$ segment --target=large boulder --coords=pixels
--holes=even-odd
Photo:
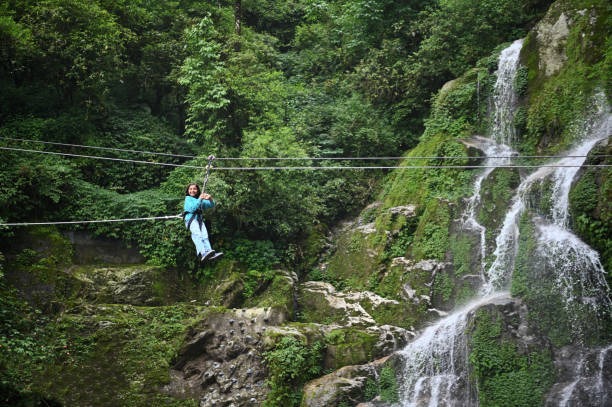
[[[304,386],[301,407],[323,407],[340,405],[340,403],[351,403],[348,405],[355,405],[364,399],[367,381],[376,382],[382,368],[387,360],[387,358],[381,358],[370,363],[361,365],[346,366],[334,372],[311,381]]]

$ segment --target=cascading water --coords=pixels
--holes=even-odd
[[[552,261],[558,261],[560,254],[570,252],[591,258],[591,267],[581,268],[588,270],[595,268],[598,272],[594,273],[601,282],[594,287],[595,291],[607,290],[603,276],[603,269],[598,259],[598,254],[581,241],[567,229],[567,224],[569,201],[569,193],[572,181],[586,159],[586,155],[594,146],[598,142],[609,135],[611,123],[611,116],[604,107],[598,106],[599,113],[579,132],[589,135],[581,144],[567,153],[566,157],[550,163],[539,168],[522,181],[514,198],[512,205],[505,218],[500,232],[496,238],[495,260],[487,272],[488,281],[483,288],[483,293],[488,294],[507,285],[514,269],[514,262],[518,248],[519,218],[528,205],[529,195],[535,185],[539,185],[542,181],[550,178],[552,182],[552,214],[542,214],[552,219],[552,223],[540,222],[540,241],[539,250],[541,254],[551,249],[550,257]],[[571,257],[563,257],[569,267],[576,267]]]
[[[575,302],[577,297],[586,302],[595,302],[606,309],[610,307],[609,289],[604,277],[605,272],[600,262],[598,253],[582,241],[568,229],[569,195],[572,182],[577,172],[586,160],[586,155],[598,142],[609,137],[612,126],[612,117],[602,94],[595,99],[595,113],[592,119],[584,124],[583,128],[578,130],[582,134],[586,135],[579,145],[566,153],[565,157],[541,167],[526,178],[519,187],[511,209],[507,214],[502,230],[497,239],[496,259],[488,272],[490,286],[488,292],[504,287],[509,281],[513,267],[507,265],[517,249],[518,219],[529,202],[529,193],[535,184],[540,184],[543,180],[550,179],[552,186],[551,197],[552,207],[549,213],[541,213],[538,219],[538,247],[537,252],[556,273],[556,284],[567,304]],[[598,296],[597,301],[591,301],[594,296]]]
[[[476,395],[470,385],[468,367],[468,346],[465,331],[468,321],[468,316],[477,309],[485,304],[502,303],[510,298],[508,293],[500,292],[493,295],[481,298],[475,301],[424,330],[421,335],[400,352],[404,365],[403,376],[406,380],[400,385],[401,406],[465,406],[476,405]]]
[[[482,184],[497,166],[505,165],[511,162],[510,157],[517,154],[510,146],[514,139],[515,133],[513,124],[517,99],[513,84],[518,66],[518,59],[523,42],[523,38],[515,41],[507,48],[502,51],[500,55],[493,95],[493,123],[490,138],[473,138],[487,158],[482,162],[485,169],[482,173],[478,175],[474,183],[473,194],[467,201],[466,209],[462,217],[464,229],[476,231],[480,237],[481,277],[485,283],[486,251],[486,228],[477,221],[476,215],[481,199],[481,188]]]
[[[472,196],[466,201],[466,209],[462,216],[462,228],[474,231],[479,235],[480,256],[481,262],[480,272],[483,283],[486,282],[485,272],[486,264],[486,228],[477,221],[477,211],[481,202],[481,190],[482,184],[494,170],[496,166],[506,165],[510,163],[510,158],[516,152],[506,145],[497,143],[492,140],[478,137],[474,139],[478,146],[485,154],[486,159],[484,160],[482,165],[487,168],[475,178]]]
[[[493,103],[493,112],[492,139],[499,144],[512,145],[515,140],[516,133],[514,125],[514,119],[517,102],[517,97],[514,86],[514,81],[518,66],[519,56],[523,43],[523,39],[519,39],[501,52],[498,65],[497,76],[492,99]]]
[[[562,380],[554,385],[545,402],[546,407],[593,406],[609,406],[612,400],[609,394],[610,380],[609,375],[612,356],[612,344],[606,347],[591,349],[563,349],[564,356],[568,362],[560,365],[557,369],[561,372]]]
[[[480,201],[481,184],[492,172],[493,168],[486,169],[475,179],[474,194],[468,200],[463,219],[464,227],[479,232],[481,239],[481,272],[484,282],[479,299],[424,330],[422,334],[400,352],[404,366],[403,381],[400,386],[400,405],[405,406],[466,406],[478,404],[478,396],[469,383],[468,342],[465,331],[470,315],[478,308],[484,305],[509,300],[509,295],[505,292],[511,280],[519,247],[519,220],[527,208],[535,210],[534,221],[537,226],[537,253],[555,274],[555,285],[562,297],[569,315],[574,304],[591,306],[598,312],[610,312],[610,291],[603,276],[604,272],[597,254],[568,229],[568,212],[570,187],[588,152],[601,140],[609,136],[612,116],[606,106],[581,132],[584,136],[579,146],[566,153],[566,157],[542,166],[523,179],[516,192],[496,239],[496,245],[491,266],[485,270],[485,228],[476,221],[476,214]],[[503,92],[512,92],[513,75],[505,70],[498,78],[504,77],[495,93],[494,132],[490,141],[483,142],[481,147],[487,156],[488,166],[502,165],[508,163],[492,156],[510,156],[513,152],[508,146],[514,139],[514,133],[511,129],[512,112],[499,110],[513,109],[516,100],[508,96],[505,103],[500,102]],[[551,199],[553,204],[548,213],[539,213],[531,205],[532,193],[538,191],[545,182],[551,183]],[[568,382],[561,386],[561,399],[566,405],[580,386],[583,372],[575,372]],[[521,43],[517,41],[500,55],[500,70],[515,67]],[[601,378],[602,385],[590,385],[588,390],[594,393],[590,400],[607,400],[608,396]],[[609,347],[599,351],[601,360],[609,353]],[[601,371],[599,375],[603,377],[603,361]]]
[[[405,381],[400,385],[401,406],[436,406],[449,405],[468,406],[477,404],[477,398],[470,386],[467,341],[465,330],[470,313],[485,304],[509,299],[508,293],[491,292],[426,329],[419,337],[400,352],[403,360]],[[484,276],[486,248],[485,240],[486,230],[476,219],[476,213],[481,197],[480,191],[482,183],[491,173],[496,166],[510,163],[508,157],[515,154],[507,144],[513,139],[514,132],[511,125],[514,115],[514,107],[516,103],[513,81],[518,64],[518,56],[523,42],[519,39],[501,53],[494,94],[494,120],[491,139],[480,138],[476,140],[487,157],[483,164],[487,168],[475,179],[473,195],[468,199],[466,211],[463,215],[463,228],[478,231],[480,236],[481,270],[483,283],[488,279]]]

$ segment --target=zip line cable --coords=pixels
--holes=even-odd
[[[133,153],[155,155],[159,155],[172,157],[187,158],[197,158],[190,155],[185,155],[169,153],[137,150],[108,147],[75,144],[55,142],[17,138],[4,137],[0,137],[0,139],[12,141],[35,143],[50,145],[94,149],[110,151],[126,152]]]
[[[382,156],[378,157],[215,157],[215,160],[226,161],[255,161],[259,160],[263,161],[280,160],[311,160],[315,161],[330,160],[342,161],[377,160],[400,160],[423,159],[455,159],[463,157],[449,156]],[[37,143],[42,144],[94,149],[152,155],[159,155],[173,157],[193,159],[200,158],[197,156],[139,150],[74,144],[44,141],[19,138],[0,137],[0,139],[12,141]],[[485,156],[469,157],[472,159],[550,159],[573,158],[578,158],[587,157],[584,155],[527,155],[523,156],[517,155],[508,155],[504,156]],[[603,158],[612,156],[612,155],[597,155],[593,156]],[[26,150],[30,151],[43,152],[39,150]],[[88,158],[100,156],[84,156]]]
[[[539,165],[535,164],[531,165],[525,164],[502,164],[498,165],[408,165],[386,166],[267,166],[245,167],[214,167],[218,171],[260,171],[264,170],[268,171],[289,170],[374,170],[397,169],[476,169],[481,168],[485,169],[490,168],[538,168],[542,167],[557,168],[571,168],[580,167],[603,168],[612,166],[609,164],[545,164]],[[0,147],[0,150],[14,151],[82,158],[134,163],[141,164],[165,166],[199,169],[206,169],[206,166],[202,166],[138,160],[99,156],[83,155],[78,154],[15,148],[9,147]],[[561,158],[582,158],[586,156],[558,156]],[[467,158],[469,157],[447,157],[455,159]],[[303,160],[309,160],[309,158],[300,158]],[[519,157],[504,157],[507,158],[521,158]],[[419,158],[424,159],[427,157],[420,157]],[[430,157],[433,158],[442,158],[440,157]],[[494,158],[492,157],[482,157],[485,158]],[[277,158],[281,160],[284,158]]]
[[[71,221],[41,222],[24,222],[4,223],[0,223],[0,227],[7,226],[25,226],[48,225],[56,225],[79,224],[108,223],[117,222],[140,221],[153,220],[157,220],[181,218],[180,214],[174,215],[151,217],[134,218],[116,219],[90,220]]]
[[[87,158],[94,159],[115,161],[136,163],[143,164],[156,165],[178,167],[184,167],[188,168],[201,169],[206,168],[201,166],[196,166],[184,164],[177,164],[171,163],[155,162],[140,160],[135,160],[118,158],[112,157],[96,156],[75,154],[71,153],[63,153],[57,152],[26,149],[13,148],[9,147],[0,147],[0,150],[5,150],[26,152],[43,154],[52,155],[56,155],[79,158]]]
[[[534,168],[547,167],[556,168],[589,167],[606,168],[612,165],[598,164],[567,165],[563,164],[535,165],[505,165],[430,165],[378,166],[337,166],[333,167],[301,166],[248,167],[216,167],[215,170],[327,170],[347,170],[354,169],[358,170],[373,169],[440,169],[444,168],[455,169],[502,168]],[[218,159],[213,155],[208,156],[208,162],[205,167],[192,165],[156,162],[76,154],[5,147],[0,147],[0,150],[4,150],[65,156],[70,157],[85,158],[135,163],[141,164],[158,165],[199,169],[207,169],[202,189],[205,190],[213,160]],[[157,220],[165,220],[181,218],[181,214],[174,215],[150,217],[115,219],[69,221],[45,222],[22,222],[0,223],[0,227],[20,226],[86,224]],[[475,157],[488,159],[495,158],[583,158],[587,156],[525,156]],[[401,157],[402,159],[438,159],[465,158],[467,157]],[[101,149],[130,152],[151,153],[135,150],[127,150],[107,148]],[[288,159],[301,160],[309,160],[313,158],[261,158],[280,160]],[[368,159],[386,159],[381,157],[366,157],[362,158],[348,158],[345,160]],[[63,143],[55,143],[45,142],[43,143],[66,145]],[[611,155],[599,155],[596,157],[608,157]],[[175,155],[162,153],[152,153],[163,155]],[[386,157],[388,159],[396,159],[400,157]],[[80,147],[91,147],[89,146],[70,145]],[[231,158],[224,158],[220,160],[231,160]],[[12,140],[25,141],[22,139],[10,139]],[[250,158],[256,160],[260,158]]]

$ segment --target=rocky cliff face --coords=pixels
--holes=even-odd
[[[268,369],[264,361],[265,353],[274,349],[280,338],[293,337],[306,344],[326,343],[319,362],[328,370],[361,363],[390,354],[404,346],[414,334],[403,328],[378,322],[373,315],[394,312],[399,303],[367,291],[337,291],[331,284],[314,281],[298,284],[296,274],[280,271],[268,290],[290,294],[281,297],[260,292],[260,297],[271,305],[237,308],[232,308],[232,304],[242,302],[242,281],[231,274],[210,284],[202,284],[186,273],[138,264],[121,264],[120,246],[115,252],[113,264],[74,264],[68,259],[49,261],[70,245],[70,241],[49,230],[40,237],[39,249],[31,253],[28,261],[13,259],[7,277],[35,304],[46,306],[56,304],[52,310],[66,330],[61,333],[62,338],[67,338],[66,355],[69,359],[42,372],[36,380],[42,391],[63,404],[116,405],[117,398],[129,398],[137,405],[152,400],[150,394],[156,394],[153,400],[194,400],[201,405],[261,405],[269,394]],[[86,380],[108,375],[119,379],[107,382],[109,397],[96,399],[95,386],[87,386],[87,391],[78,390],[65,394],[65,389],[73,386],[75,377]],[[137,361],[149,357],[151,371],[143,376]],[[309,323],[292,323],[296,304]],[[117,356],[100,363],[98,359],[110,354]],[[141,396],[134,396],[134,388],[141,388]]]

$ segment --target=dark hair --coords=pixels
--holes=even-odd
[[[187,196],[189,196],[189,188],[192,186],[196,186],[197,188],[197,195],[198,197],[201,193],[199,185],[196,183],[191,183],[186,187],[185,194]]]

